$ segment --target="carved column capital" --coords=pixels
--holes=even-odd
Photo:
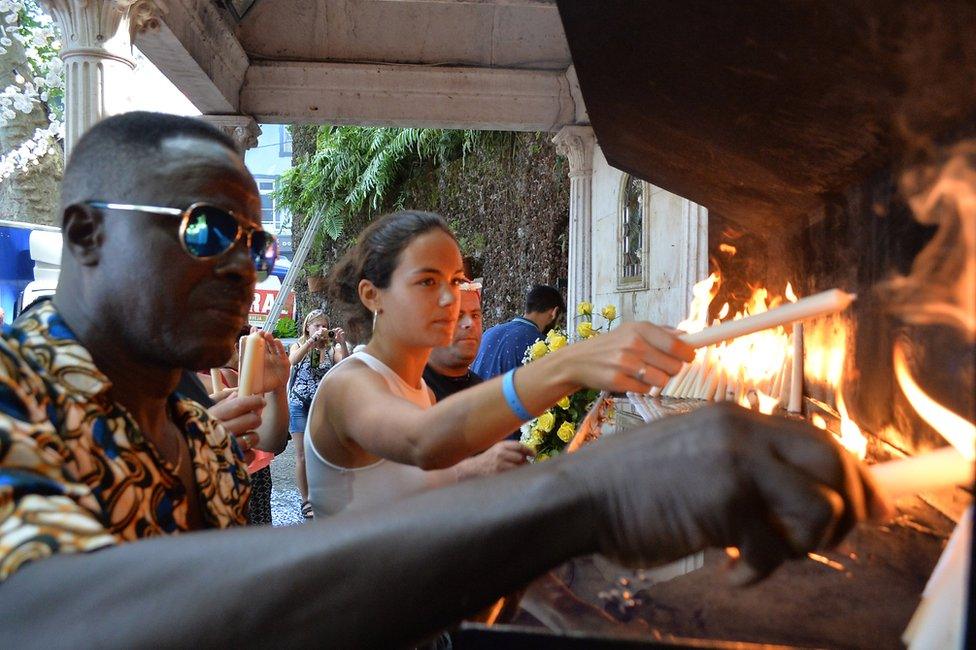
[[[556,147],[558,153],[568,158],[570,169],[569,177],[592,174],[592,168],[593,150],[596,143],[596,139],[592,128],[587,125],[569,125],[562,128],[552,140]]]
[[[160,5],[154,0],[114,0],[120,9],[127,17],[129,24],[129,39],[134,41],[136,34],[157,30],[161,24],[161,17],[165,10],[165,6]]]
[[[114,52],[106,48],[106,43],[116,36],[126,12],[115,0],[42,0],[59,26],[62,34],[61,58],[65,63],[65,150],[66,156],[84,132],[109,112],[106,106],[106,86],[109,79],[118,84],[134,67],[133,61],[126,57],[127,43],[112,42]]]
[[[202,119],[217,127],[234,141],[242,157],[245,151],[256,146],[261,130],[258,124],[252,117],[244,115],[204,115]]]
[[[80,56],[95,56],[100,58],[117,60],[133,67],[132,62],[117,54],[109,52],[105,47],[105,43],[115,36],[126,11],[119,6],[115,0],[42,0],[43,4],[48,8],[60,28],[62,35],[61,57],[65,60]]]

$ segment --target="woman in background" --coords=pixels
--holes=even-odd
[[[345,333],[340,327],[330,331],[328,317],[320,308],[309,312],[304,319],[300,339],[290,347],[289,360],[293,367],[292,380],[288,395],[289,427],[295,445],[296,481],[302,498],[301,513],[307,519],[313,518],[313,512],[308,500],[308,487],[303,439],[311,400],[321,380],[332,367],[349,354]]]

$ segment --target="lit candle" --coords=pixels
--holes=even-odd
[[[239,396],[248,396],[255,393],[255,388],[263,383],[263,367],[265,344],[260,332],[253,332],[246,337],[241,358],[241,370],[239,379],[238,392]]]
[[[868,467],[875,482],[890,499],[896,499],[926,491],[937,490],[959,485],[971,486],[974,478],[974,469],[973,462],[968,460],[954,447],[949,446],[911,457],[877,464]]]
[[[842,311],[847,308],[856,296],[837,289],[832,289],[764,312],[704,329],[698,332],[680,335],[681,339],[693,348],[707,346],[760,331]]]
[[[798,413],[802,412],[802,404],[804,373],[804,344],[803,339],[804,335],[802,323],[794,323],[792,336],[793,340],[793,359],[791,373],[791,381],[788,408],[788,411],[792,413]]]

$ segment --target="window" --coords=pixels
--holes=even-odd
[[[276,233],[277,229],[275,205],[272,197],[272,193],[275,189],[277,178],[270,176],[255,175],[261,199],[262,223],[266,229]]]
[[[286,125],[278,125],[279,131],[279,157],[286,157],[290,158],[292,155],[292,134]]]
[[[618,268],[618,289],[638,289],[646,287],[646,280],[644,276],[646,251],[646,230],[645,226],[646,194],[646,184],[638,177],[625,175],[622,182],[618,226],[619,263]]]

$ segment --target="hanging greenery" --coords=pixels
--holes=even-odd
[[[281,178],[275,199],[296,214],[308,218],[322,213],[321,235],[337,240],[350,216],[363,212],[374,214],[386,209],[399,209],[403,207],[402,183],[426,163],[443,164],[463,157],[475,147],[511,145],[514,141],[512,133],[486,131],[322,126],[317,132],[315,153],[298,160]]]

